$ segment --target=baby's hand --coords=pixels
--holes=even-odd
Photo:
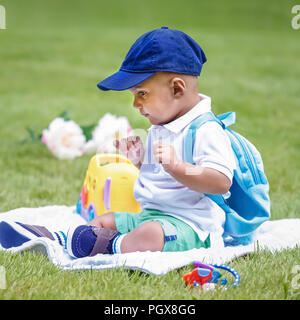
[[[116,148],[118,150],[132,162],[136,167],[140,168],[144,158],[144,154],[145,152],[143,144],[139,136],[131,136],[120,140],[116,140],[114,141],[114,145]]]
[[[154,157],[157,162],[161,163],[163,167],[166,172],[172,171],[172,170],[179,162],[178,157],[177,159],[176,153],[174,147],[168,144],[164,143],[160,141],[161,142],[155,142],[153,145],[153,151]]]

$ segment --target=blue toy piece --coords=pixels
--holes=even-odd
[[[208,282],[214,283],[218,283],[220,279],[221,275],[220,271],[216,269],[213,269],[212,272],[212,277]]]
[[[204,277],[208,276],[210,274],[210,270],[209,269],[199,268],[198,269],[198,275]]]
[[[220,265],[216,264],[211,265],[216,268],[222,269],[227,271],[231,273],[234,276],[235,280],[231,287],[233,288],[237,286],[240,282],[240,276],[238,272],[234,269],[228,266],[223,264]],[[223,278],[224,279],[220,284],[222,285],[227,285],[227,279]],[[223,284],[222,283],[223,281]]]
[[[236,162],[236,169],[234,173],[232,185],[230,189],[230,197],[226,199],[221,195],[217,195],[205,194],[220,206],[224,211],[226,216],[224,230],[224,236],[229,235],[241,244],[247,244],[253,242],[254,231],[264,222],[270,218],[270,209],[269,186],[264,170],[262,159],[258,151],[249,141],[239,134],[227,128],[235,122],[235,112],[230,112],[217,116],[210,112],[202,114],[191,123],[185,141],[185,161],[194,164],[193,159],[193,150],[196,131],[205,123],[209,121],[217,122],[225,131],[230,140]]]

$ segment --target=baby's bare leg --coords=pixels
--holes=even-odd
[[[149,221],[144,223],[127,234],[122,241],[121,246],[121,252],[123,253],[141,251],[162,251],[164,244],[164,233],[160,223],[156,221]]]
[[[114,216],[114,212],[109,212],[102,215],[96,217],[88,223],[86,224],[89,225],[113,230],[116,230],[115,220]]]

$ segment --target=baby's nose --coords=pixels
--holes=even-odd
[[[139,100],[135,98],[133,102],[133,107],[138,109],[142,108],[142,105],[140,101],[137,101]]]

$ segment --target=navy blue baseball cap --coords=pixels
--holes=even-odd
[[[150,31],[142,35],[132,46],[126,56],[118,72],[103,80],[97,85],[99,89],[104,91],[111,90],[119,91],[128,89],[135,86],[149,78],[157,72],[161,71],[200,76],[202,66],[207,60],[202,48],[198,45],[196,41],[182,31],[171,29],[167,27],[160,27],[162,28]]]

